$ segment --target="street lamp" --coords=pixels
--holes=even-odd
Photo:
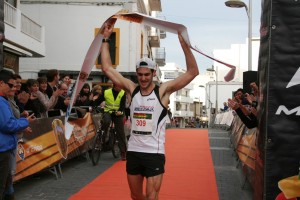
[[[203,112],[202,108],[203,110],[203,104],[201,107],[201,97],[200,99],[201,95],[201,91],[199,94],[199,105],[200,117],[202,117]],[[205,86],[201,85],[199,85],[200,88],[204,88],[205,92],[206,90]],[[206,104],[206,96],[205,98],[205,106]]]
[[[216,111],[215,109],[215,114],[217,114],[218,108],[218,71],[217,73],[218,69],[218,66],[216,66],[216,70],[214,70],[214,66],[211,67],[213,68],[207,68],[206,70],[210,72],[214,72],[216,76],[216,100],[215,107]]]
[[[205,89],[205,94],[206,96],[205,101],[206,109],[210,108],[211,106],[212,108],[212,103],[210,99],[210,95],[208,94],[206,86],[202,85],[200,85],[198,86]],[[207,102],[209,103],[206,103]]]
[[[210,99],[210,95],[208,94],[207,87],[203,85],[200,85],[198,86],[205,89],[205,96],[206,94],[205,103],[205,112],[204,116],[211,116],[211,114],[210,110],[212,107],[212,103]],[[210,92],[210,89],[209,90]]]
[[[248,7],[247,6],[243,1],[239,0],[229,0],[225,2],[225,4],[227,7],[236,8],[240,8],[245,7],[246,12],[248,17],[248,71],[251,71],[252,69],[252,0],[249,0]]]

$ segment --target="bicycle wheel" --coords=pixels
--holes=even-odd
[[[117,138],[116,139],[116,134],[114,130],[111,130],[110,133],[110,144],[112,152],[114,158],[119,158],[121,153],[120,150]]]
[[[100,154],[103,147],[101,136],[101,132],[97,132],[97,133],[94,139],[93,140],[92,146],[91,157],[92,163],[94,166],[98,164],[100,158]]]

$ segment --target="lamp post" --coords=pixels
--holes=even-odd
[[[203,112],[202,110],[203,106],[202,104],[202,108],[200,104],[202,103],[200,103],[201,101],[200,96],[201,98],[201,92],[199,95],[199,105],[200,115],[201,118]],[[201,85],[199,85],[200,88],[204,88],[204,89],[206,93],[206,90],[205,86]],[[206,104],[206,96],[205,98],[205,106]],[[206,94],[205,93],[205,95],[206,95]]]
[[[203,85],[200,85],[198,86],[205,89],[205,93],[206,97],[205,100],[205,104],[206,110],[212,107],[212,103],[210,99],[210,96],[207,91],[207,87]]]
[[[245,7],[246,12],[248,17],[248,71],[251,71],[252,69],[252,0],[249,0],[248,7],[247,6],[243,1],[239,0],[229,0],[225,2],[225,4],[227,7],[236,8],[240,8]]]
[[[217,73],[218,69],[218,66],[216,66],[216,70],[214,70],[214,66],[212,66],[212,68],[205,69],[210,72],[214,72],[216,76],[216,95],[215,110],[216,108],[215,113],[216,114],[217,114],[218,108],[218,71]]]

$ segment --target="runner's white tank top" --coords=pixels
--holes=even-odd
[[[132,122],[131,133],[128,143],[128,151],[142,152],[147,153],[156,153],[165,154],[165,130],[167,114],[167,110],[162,104],[159,97],[159,87],[155,86],[154,90],[147,96],[143,96],[140,91],[139,85],[134,91],[132,95],[132,100],[130,108],[130,114]]]

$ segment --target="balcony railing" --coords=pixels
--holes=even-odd
[[[26,34],[31,37],[39,41],[41,41],[42,33],[42,26],[41,26],[23,14],[21,16],[21,31],[25,34]]]
[[[4,2],[4,22],[14,28],[18,29],[18,22],[19,20],[21,24],[19,30],[23,33],[40,42],[42,41],[42,26],[35,22],[33,20],[26,16],[22,13],[16,8],[6,2]]]
[[[166,55],[165,48],[163,47],[159,47],[161,48],[152,48],[152,53],[154,58],[156,62],[159,66],[163,66],[165,65],[165,61]]]
[[[162,30],[159,30],[160,35],[160,39],[165,39],[166,37],[166,31]],[[158,14],[156,17],[159,19],[164,20],[166,20],[166,17],[162,15]]]
[[[187,96],[177,95],[176,94],[175,100],[176,102],[189,103],[193,103],[193,99],[192,98],[188,96],[187,98]]]
[[[194,112],[190,111],[176,111],[172,114],[174,114],[174,117],[193,117],[194,116]]]
[[[160,39],[158,31],[159,30],[155,28],[151,28],[151,29],[148,33],[149,38],[148,36],[150,46],[153,47],[160,47]]]
[[[166,31],[160,30],[160,39],[165,39],[166,37]]]
[[[11,5],[6,2],[4,2],[4,22],[12,26],[12,27],[16,27],[17,11],[17,9]]]

